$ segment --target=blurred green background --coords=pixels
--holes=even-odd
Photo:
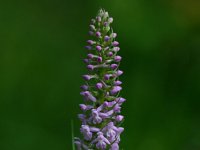
[[[81,75],[87,72],[81,60],[87,55],[84,48],[87,38],[88,26],[91,18],[95,16],[99,8],[105,8],[114,18],[113,28],[117,33],[121,48],[120,54],[123,58],[121,69],[125,72],[121,79],[123,83],[123,90],[122,94],[127,100],[122,111],[126,119],[124,124],[125,130],[122,136],[121,147],[125,150],[200,150],[200,26],[200,0],[150,0],[78,0],[74,1],[64,0],[17,0],[0,1],[0,125],[0,150],[71,150],[71,132],[70,121],[74,120],[75,135],[79,137],[79,129],[80,123],[76,116],[80,111],[78,105],[82,100],[79,87],[83,82]]]

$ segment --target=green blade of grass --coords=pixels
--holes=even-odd
[[[72,150],[75,150],[74,137],[74,127],[73,120],[71,120],[71,129],[72,143]]]

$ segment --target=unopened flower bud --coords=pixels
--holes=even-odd
[[[114,70],[119,66],[116,64],[111,64],[111,66],[110,66],[112,70]]]
[[[111,38],[116,38],[117,36],[117,34],[116,33],[112,33],[111,36]]]
[[[98,38],[101,37],[101,33],[100,32],[96,32],[96,35]]]
[[[92,59],[94,56],[94,55],[89,53],[87,56],[88,59]]]
[[[111,44],[114,46],[118,46],[119,44],[119,42],[115,41]]]
[[[113,18],[111,16],[108,20],[109,23],[112,23],[113,22]]]
[[[97,60],[100,64],[102,61],[102,57],[98,57]]]
[[[87,69],[92,71],[94,68],[94,66],[92,65],[87,65]]]
[[[111,39],[110,38],[109,36],[105,36],[104,39],[105,42],[107,42]]]
[[[90,45],[96,44],[95,43],[95,42],[91,40],[89,40],[86,42]]]
[[[122,58],[121,56],[115,56],[114,58],[115,62],[120,62]]]
[[[84,47],[88,50],[91,50],[93,48],[90,46],[86,46]]]
[[[120,115],[117,115],[119,116],[115,116],[117,117],[115,118],[117,122],[121,122],[123,120],[124,116]]]
[[[96,46],[96,50],[99,51],[103,50],[102,49],[101,46]]]
[[[103,86],[103,84],[101,83],[97,83],[96,86],[97,89],[101,89]]]

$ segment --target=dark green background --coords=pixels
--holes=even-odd
[[[91,18],[95,16],[99,8],[105,8],[114,18],[113,28],[117,33],[121,48],[120,54],[123,58],[121,65],[124,75],[120,78],[124,82],[122,95],[128,100],[123,106],[123,113],[126,119],[124,124],[125,130],[122,136],[121,147],[125,150],[200,150],[200,34],[200,1],[196,0],[93,0],[35,0],[13,1],[0,1],[0,150],[71,150],[71,132],[70,121],[74,120],[75,135],[79,136],[79,127],[80,123],[76,117],[79,112],[78,104],[82,102],[82,98],[79,94],[79,87],[83,82],[81,75],[87,72],[81,59],[87,55],[84,46],[87,39],[88,26]]]

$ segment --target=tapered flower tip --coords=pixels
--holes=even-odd
[[[116,116],[115,120],[118,122],[121,122],[123,120],[124,116],[120,115]]]
[[[123,89],[119,86],[114,86],[112,90],[110,91],[111,95],[115,95],[116,94],[121,90]]]
[[[115,56],[114,58],[115,62],[120,62],[122,58],[121,56]]]

